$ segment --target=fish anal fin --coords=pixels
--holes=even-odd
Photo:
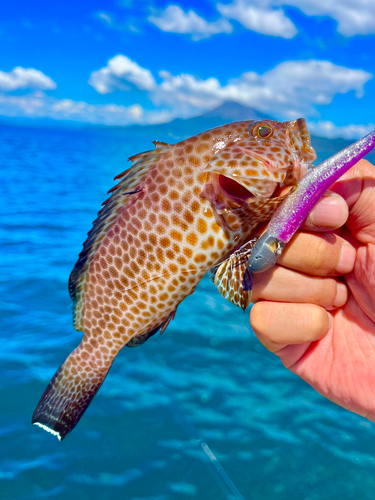
[[[160,326],[158,326],[158,327],[146,333],[142,333],[137,335],[130,340],[126,345],[126,347],[133,348],[133,347],[137,347],[144,344],[149,338],[153,336],[160,330]]]
[[[162,325],[160,331],[160,335],[166,330],[170,323],[170,322],[174,320],[177,309],[177,307],[175,310],[170,313],[167,319]]]
[[[140,334],[132,338],[126,345],[126,347],[136,347],[141,345],[147,341],[150,337],[154,335],[160,330],[160,334],[162,334],[166,329],[171,321],[174,319],[176,313],[176,309],[171,313],[170,313],[166,320],[157,327],[149,332]]]

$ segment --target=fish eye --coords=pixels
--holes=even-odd
[[[251,131],[251,134],[255,137],[257,137],[263,139],[268,138],[272,135],[273,131],[273,130],[269,125],[263,124],[259,124],[254,125]]]

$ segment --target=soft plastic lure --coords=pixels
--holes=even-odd
[[[248,263],[248,271],[255,273],[263,272],[273,266],[280,256],[285,246],[291,239],[314,206],[332,184],[375,147],[375,130],[363,138],[334,155],[316,167],[309,170],[299,183],[298,188],[279,205],[268,226],[267,230],[256,243],[251,252]]]

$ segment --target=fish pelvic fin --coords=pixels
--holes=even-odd
[[[79,347],[72,352],[56,373],[45,391],[36,408],[32,417],[32,424],[40,427],[54,435],[61,441],[72,431],[79,421],[102,384],[110,368],[111,364],[107,366],[95,366],[95,362],[89,362],[82,366],[82,361],[83,349]]]

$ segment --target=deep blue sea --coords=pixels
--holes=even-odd
[[[0,126],[0,264],[1,380],[0,391],[0,500],[68,499],[93,500],[242,500],[332,500],[375,499],[375,425],[328,402],[302,381],[282,367],[281,362],[259,344],[249,327],[249,315],[222,299],[206,277],[195,293],[181,304],[174,320],[163,335],[155,335],[141,347],[123,350],[118,356],[102,388],[75,430],[62,442],[29,423],[35,406],[57,368],[80,341],[81,334],[73,329],[67,281],[86,236],[114,177],[128,166],[127,157],[153,147],[151,140],[170,140],[122,130],[61,130]]]

